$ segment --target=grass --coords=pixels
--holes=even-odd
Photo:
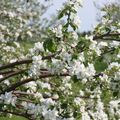
[[[22,117],[15,116],[11,118],[7,117],[0,117],[0,120],[28,120]]]

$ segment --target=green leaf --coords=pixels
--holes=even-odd
[[[73,53],[75,54],[72,55],[72,59],[78,59],[78,54]]]
[[[62,109],[66,109],[68,105],[66,104],[68,103],[62,103],[61,106]]]
[[[119,92],[120,91],[115,91],[117,92],[113,92],[113,96],[116,97],[118,96]]]
[[[74,75],[73,74],[72,79],[74,83],[79,82],[79,80],[78,80],[76,75]]]
[[[60,12],[58,16],[58,19],[60,19],[66,14],[67,10],[68,9],[64,9],[61,11]]]
[[[51,52],[56,52],[57,48],[57,46],[55,42],[51,39],[47,39],[44,43],[43,46],[46,52],[46,50],[49,50]]]
[[[103,71],[108,67],[107,63],[102,61],[99,59],[98,58],[95,62],[94,67],[95,65],[95,70],[98,72],[102,72]]]
[[[72,27],[74,31],[77,29],[77,26],[71,22],[70,23],[71,28]]]

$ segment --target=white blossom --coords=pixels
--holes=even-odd
[[[48,99],[44,99],[40,102],[42,102],[42,106],[43,105],[47,108],[48,108],[52,105],[53,107],[55,105],[55,101],[54,101],[50,98],[46,98]]]
[[[15,12],[8,12],[8,16],[11,18],[15,17],[16,16]]]
[[[3,30],[5,30],[7,27],[4,25],[0,24],[0,28]]]
[[[43,53],[44,49],[43,46],[43,42],[38,42],[36,43],[35,44],[34,49],[37,50],[42,51]]]
[[[87,112],[83,112],[82,115],[82,116],[81,120],[91,120],[91,119],[88,113]]]
[[[11,58],[10,63],[13,63],[17,61],[17,59],[12,59]]]
[[[108,44],[107,42],[102,42],[98,43],[98,46],[100,49],[105,47],[109,45]]]
[[[66,52],[62,52],[62,54],[61,54],[64,61],[67,61],[69,64],[72,58],[72,55]]]
[[[53,110],[49,110],[45,113],[44,118],[46,120],[52,120],[50,119],[55,120],[56,120],[56,119],[58,115],[58,110],[57,112],[54,108]]]
[[[0,75],[0,79],[3,78],[3,75]]]
[[[37,93],[34,93],[35,98],[43,99],[43,97],[41,93],[39,92],[35,92]]]
[[[30,52],[32,56],[39,54],[40,52],[44,52],[43,42],[37,42],[36,44],[35,42],[34,48],[29,49]]]
[[[51,89],[51,87],[49,83],[45,83],[40,81],[37,81],[37,83],[43,90],[45,88],[49,90]]]
[[[108,82],[109,83],[110,82],[108,76],[109,75],[103,74],[104,75],[100,76],[99,77],[102,82]]]
[[[120,42],[116,41],[112,41],[110,44],[111,48],[112,47],[118,48],[116,47],[120,46]]]
[[[110,65],[108,67],[109,70],[113,68],[120,68],[120,64],[117,62],[114,62],[110,63]]]
[[[8,86],[10,85],[10,81],[9,80],[5,80],[4,83],[5,84]]]
[[[60,25],[52,29],[53,33],[55,33],[56,37],[60,38],[63,37],[62,29],[62,25]]]
[[[109,110],[111,118],[113,118],[117,115],[118,116],[120,116],[120,109],[119,111],[120,103],[120,99],[116,100],[111,100],[109,103],[110,107]]]
[[[15,106],[17,98],[16,96],[13,96],[11,92],[6,92],[6,93],[1,95],[0,97],[0,101],[1,103],[1,99],[5,104],[12,104],[10,105]]]
[[[78,40],[78,34],[76,32],[72,32],[72,36],[73,40]]]
[[[72,10],[73,8],[76,12],[82,4],[84,2],[81,0],[68,0],[67,5],[72,6]]]
[[[82,62],[86,61],[85,60],[84,53],[82,51],[79,55],[78,59]]]
[[[81,98],[77,97],[74,99],[74,102],[75,104],[80,106],[82,101],[83,101]]]
[[[73,22],[78,28],[81,22],[79,17],[77,16],[75,16],[73,20]]]
[[[31,31],[27,31],[27,33],[31,38],[32,36],[32,35]]]
[[[117,58],[120,59],[120,50],[118,54],[117,53]]]
[[[70,69],[70,73],[73,75],[76,75],[77,77],[77,79],[82,79],[92,77],[95,75],[95,71],[96,72],[93,64],[88,64],[88,67],[85,67],[85,65],[79,61],[75,60],[77,61],[74,61],[74,62]]]
[[[59,74],[62,73],[63,69],[64,71],[64,64],[61,60],[57,59],[52,58],[54,59],[52,59],[51,67],[47,69],[49,69],[49,72],[53,73],[51,74],[55,73]]]
[[[89,47],[89,49],[95,51],[96,52],[99,57],[101,53],[101,51],[99,47],[101,47],[100,45],[98,48],[97,43],[97,42],[93,40],[93,39],[92,35],[90,38],[89,36],[91,43]]]
[[[96,107],[96,111],[97,110],[94,114],[94,118],[100,120],[108,120],[108,117],[104,110],[104,106],[102,101],[101,103],[101,100],[98,99]]]
[[[45,68],[46,66],[46,62],[42,60],[42,59],[41,55],[37,55],[39,56],[33,56],[32,59],[33,61],[29,72],[30,76],[33,76],[38,77],[40,74],[40,70],[41,68]]]
[[[35,92],[37,88],[37,86],[36,82],[32,81],[30,82],[29,82],[24,85],[25,87],[30,89],[31,90]]]

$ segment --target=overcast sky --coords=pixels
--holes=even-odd
[[[83,0],[83,7],[79,9],[79,10],[78,14],[81,20],[81,24],[80,31],[85,31],[92,30],[92,29],[97,23],[96,19],[98,11],[97,10],[94,4],[94,2],[95,2],[101,6],[106,3],[113,1],[116,1],[114,0]],[[61,9],[62,4],[67,0],[53,0],[53,4],[54,3],[52,7],[51,7],[47,13],[47,16],[49,16],[54,13],[57,13],[57,11],[60,7]]]

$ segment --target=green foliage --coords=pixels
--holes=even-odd
[[[108,67],[107,63],[102,60],[100,59],[102,58],[97,58],[99,59],[96,59],[94,66],[95,64],[95,68],[97,72],[101,72],[105,70],[106,70],[107,66]]]
[[[46,40],[43,45],[45,50],[47,50],[53,53],[54,51],[55,53],[57,49],[57,45],[53,39],[49,38],[47,39]]]

